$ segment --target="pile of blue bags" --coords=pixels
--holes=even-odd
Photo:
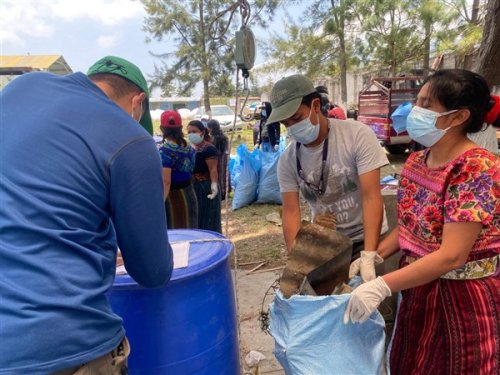
[[[281,149],[277,152],[264,152],[260,149],[256,149],[250,152],[244,144],[240,144],[236,151],[236,155],[231,157],[229,164],[229,169],[231,177],[231,182],[234,193],[232,204],[232,209],[236,210],[253,203],[282,204],[277,175],[277,166],[279,158],[281,154]]]

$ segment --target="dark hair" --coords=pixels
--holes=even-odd
[[[272,106],[270,102],[266,101],[264,101],[263,103],[262,101],[262,106],[265,108],[266,112],[267,119],[269,117],[272,112]]]
[[[211,130],[212,132],[212,134],[217,133],[222,133],[220,128],[220,124],[217,119],[212,119],[207,122],[207,128]]]
[[[188,126],[193,126],[199,129],[203,134],[204,135],[203,138],[205,141],[210,141],[210,137],[207,130],[201,121],[197,120],[193,120],[188,123]]]
[[[143,92],[139,87],[129,80],[115,74],[103,73],[97,73],[90,76],[88,78],[94,82],[103,82],[110,86],[113,91],[113,93],[118,99],[131,94],[136,95]]]
[[[211,130],[211,134],[212,142],[216,148],[217,148],[220,153],[224,153],[227,151],[228,143],[228,139],[226,135],[221,131],[219,122],[217,120],[213,119],[207,123],[207,128]]]
[[[182,132],[182,127],[160,127],[163,137],[164,141],[167,138],[173,139],[177,145],[185,147],[187,146],[187,143]]]
[[[465,124],[464,129],[464,133],[475,133],[480,131],[483,127],[484,118],[490,107],[490,91],[488,85],[483,77],[476,73],[467,70],[457,69],[445,69],[436,72],[424,80],[423,84],[429,83],[429,95],[434,98],[445,107],[447,111],[458,109],[468,109],[470,113],[470,117]]]
[[[327,87],[323,85],[318,85],[320,86],[316,86],[315,88],[318,93],[322,93],[328,95],[328,91]]]
[[[320,94],[316,91],[303,97],[301,103],[309,107],[311,107],[311,104],[314,99],[320,99],[321,102],[321,99]]]

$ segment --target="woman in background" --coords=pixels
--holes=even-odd
[[[211,138],[211,141],[217,149],[219,154],[218,161],[218,173],[219,185],[221,188],[221,200],[224,200],[226,196],[226,187],[230,187],[227,192],[228,194],[231,190],[230,176],[228,170],[229,148],[228,149],[229,142],[227,136],[221,131],[219,122],[213,118],[212,120],[208,121],[207,127]],[[227,186],[226,183],[226,178],[227,180]]]
[[[163,167],[163,176],[165,207],[167,218],[167,225],[169,229],[174,229],[189,228],[193,229],[198,227],[198,207],[196,195],[192,183],[192,175],[194,167],[195,155],[195,151],[186,141],[182,132],[182,119],[178,112],[174,111],[166,111],[161,114],[160,126],[163,136],[163,143],[159,148]]]
[[[193,183],[198,202],[198,208],[199,212],[198,219],[198,229],[205,229],[221,233],[221,195],[219,190],[217,169],[218,161],[218,152],[215,146],[210,143],[210,137],[207,130],[201,121],[195,120],[188,123],[188,139],[196,151],[193,175]]]

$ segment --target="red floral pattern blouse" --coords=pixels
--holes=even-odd
[[[476,148],[467,151],[446,165],[436,168],[427,168],[426,161],[429,149],[411,154],[404,167],[398,196],[399,245],[405,254],[420,257],[436,250],[440,247],[444,223],[459,222],[482,222],[483,226],[469,256],[468,261],[489,257],[500,253],[500,158],[481,148]]]

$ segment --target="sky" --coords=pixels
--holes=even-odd
[[[160,59],[151,56],[150,52],[158,53],[173,52],[175,47],[169,41],[145,43],[146,33],[141,29],[146,14],[140,2],[132,0],[0,0],[0,55],[62,55],[73,71],[85,72],[96,61],[105,55],[116,55],[127,59],[139,66],[147,78],[153,73],[155,64],[160,65]],[[256,64],[263,63],[263,57],[258,50]],[[283,21],[274,22],[275,27],[283,27]],[[240,22],[239,17],[234,17],[233,22]]]

